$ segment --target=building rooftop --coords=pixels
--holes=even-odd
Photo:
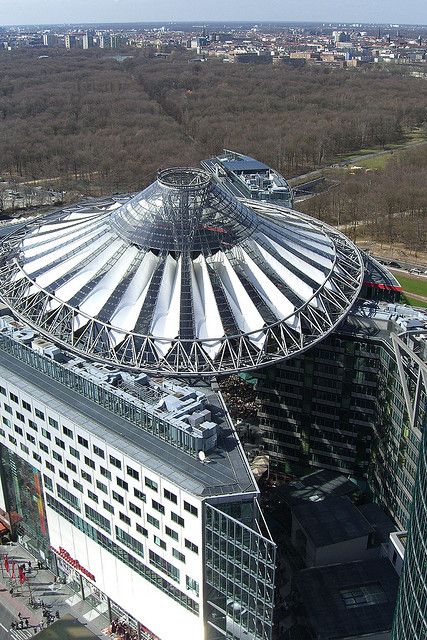
[[[350,638],[365,637],[390,630],[392,625],[399,579],[393,567],[388,559],[376,559],[368,561],[357,562],[307,569],[299,572],[294,580],[305,606],[307,619],[313,629],[316,640],[342,640]]]
[[[293,514],[307,535],[316,547],[322,547],[370,535],[374,530],[372,526],[347,496],[332,496],[324,500],[317,502],[307,502],[296,505],[293,509]]]
[[[337,496],[353,494],[357,489],[357,485],[345,476],[331,470],[323,469],[319,470],[285,484],[279,490],[288,505],[293,506],[305,502],[311,503],[320,501],[333,495]]]
[[[357,506],[359,510],[366,519],[372,526],[374,528],[376,539],[379,543],[387,543],[389,540],[390,534],[396,530],[396,526],[392,519],[387,514],[377,503],[368,503]]]
[[[119,415],[117,411],[112,412],[64,384],[64,379],[60,382],[36,367],[36,360],[31,367],[19,357],[19,349],[29,350],[18,340],[12,340],[16,347],[13,356],[5,350],[5,330],[0,333],[0,375],[4,379],[26,391],[34,397],[42,397],[45,404],[89,431],[99,438],[148,468],[163,476],[190,493],[202,497],[226,494],[250,493],[257,494],[258,490],[231,421],[222,402],[222,398],[209,387],[204,387],[196,392],[205,394],[208,406],[218,423],[217,439],[214,447],[207,452],[205,461],[176,447]],[[125,399],[121,390],[108,390],[121,399]],[[102,389],[106,389],[101,381],[91,380]],[[166,415],[163,420],[167,424],[171,417]],[[53,364],[53,359],[41,356]]]

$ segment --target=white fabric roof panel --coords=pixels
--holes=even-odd
[[[245,369],[272,359],[283,358],[328,333],[350,308],[346,301],[355,299],[363,278],[363,267],[358,252],[344,236],[309,217],[274,204],[238,200],[224,190],[216,180],[200,170],[180,169],[163,172],[156,183],[137,195],[82,203],[28,223],[25,238],[17,235],[9,264],[10,272],[7,282],[0,281],[4,291],[3,299],[23,317],[37,311],[39,330],[54,340],[49,330],[51,319],[64,312],[73,314],[69,339],[63,328],[59,339],[71,344],[96,326],[96,336],[105,330],[105,338],[88,340],[87,349],[98,342],[104,346],[100,359],[116,357],[120,364],[141,370],[189,375],[201,365],[208,372]]]

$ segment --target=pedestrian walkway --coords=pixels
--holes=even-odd
[[[37,561],[28,550],[17,544],[0,545],[0,561],[1,565],[0,582],[0,598],[2,603],[14,617],[17,622],[28,619],[28,628],[10,630],[10,638],[14,640],[25,640],[33,636],[37,627],[47,626],[46,617],[42,614],[47,610],[56,618],[56,611],[61,619],[70,615],[79,621],[97,637],[106,640],[103,631],[108,626],[109,622],[105,614],[105,605],[96,605],[92,599],[83,600],[80,594],[76,594],[69,585],[56,582],[56,578],[50,570],[39,566]],[[23,585],[19,585],[19,578],[11,579],[10,575],[11,571],[7,572],[4,566],[4,557],[6,553],[10,564],[14,561],[18,565],[25,564],[27,568],[25,581]],[[28,573],[28,565],[31,561],[31,569]]]
[[[32,628],[27,628],[29,629],[25,629],[11,630],[9,633],[11,639],[16,640],[26,640],[34,635],[34,632]]]

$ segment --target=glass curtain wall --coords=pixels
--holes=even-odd
[[[205,551],[206,577],[206,610],[207,636],[208,640],[223,640],[224,638],[236,640],[271,640],[274,594],[275,558],[276,548],[273,542],[211,505],[206,504]]]

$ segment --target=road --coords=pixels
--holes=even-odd
[[[16,603],[11,601],[11,597],[9,596],[9,592],[2,587],[0,590],[0,640],[26,640],[34,636],[34,627],[32,624],[28,629],[16,630],[11,630],[11,623],[19,621],[17,610],[19,606],[24,600],[22,597],[13,599],[17,601]]]

